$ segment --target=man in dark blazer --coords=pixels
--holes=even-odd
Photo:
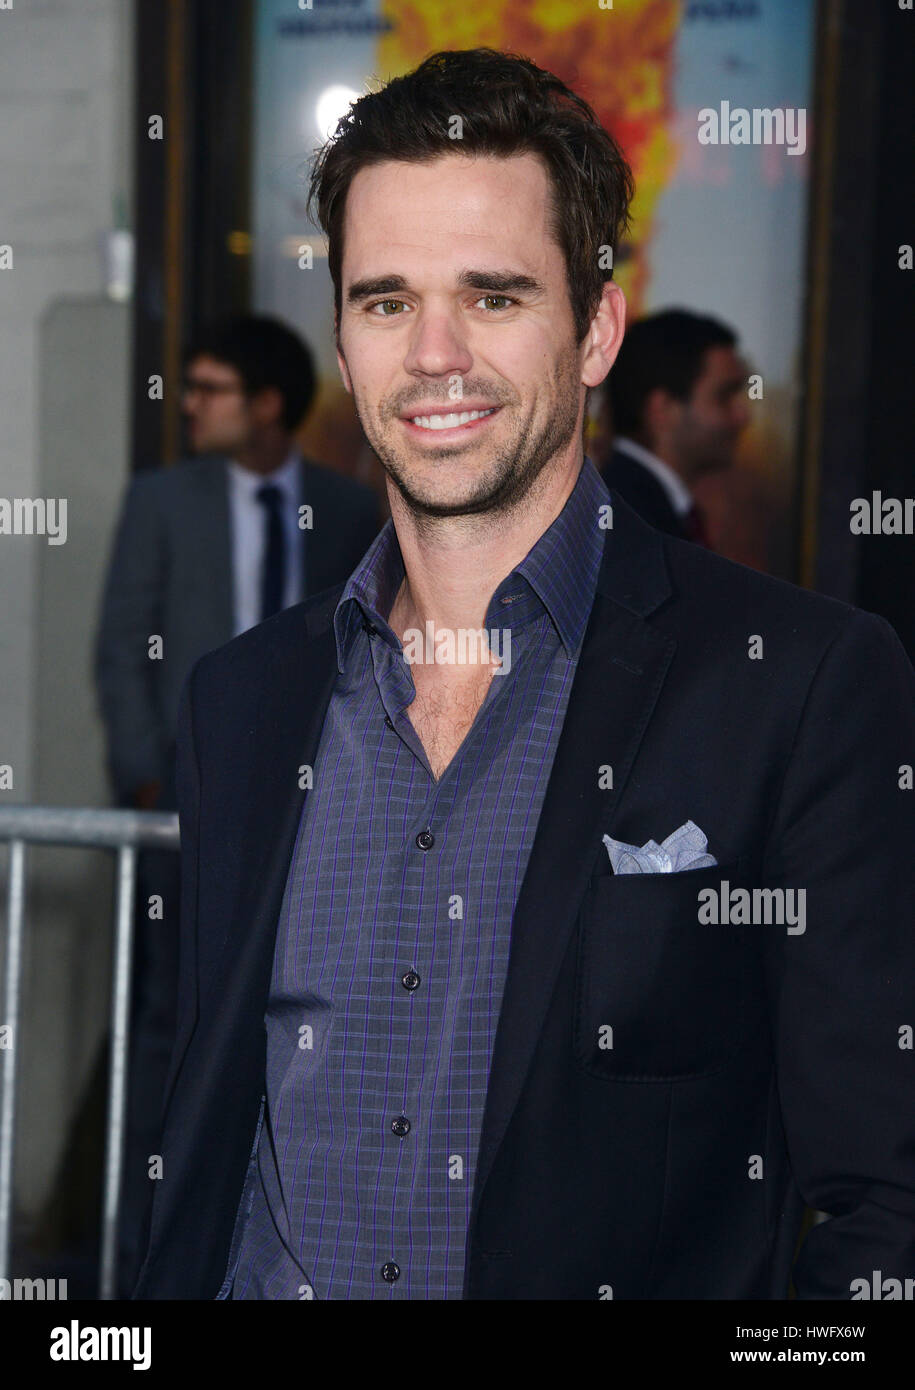
[[[187,352],[184,403],[191,446],[200,456],[132,477],[113,544],[96,643],[96,679],[107,736],[109,772],[119,805],[161,810],[176,810],[175,745],[179,693],[196,659],[273,613],[346,578],[372,542],[381,521],[374,491],[301,455],[292,433],[308,414],[317,387],[312,353],[298,336],[273,317],[249,315],[209,327]],[[138,858],[138,927],[135,960],[128,1141],[121,1229],[124,1289],[129,1293],[138,1270],[143,1208],[149,1200],[148,1154],[155,1148],[167,1065],[174,1039],[177,960],[178,856],[149,850]],[[162,917],[150,920],[146,902],[153,893],[162,898]]]
[[[749,421],[746,365],[738,354],[736,333],[718,320],[681,309],[668,309],[641,319],[629,327],[613,368],[601,389],[600,439],[613,435],[612,451],[595,446],[602,459],[602,473],[609,487],[654,526],[668,534],[711,546],[704,515],[692,493],[697,479],[733,466],[738,439]]]
[[[915,1261],[915,1188],[907,1038],[915,978],[911,937],[915,803],[904,774],[915,749],[915,675],[888,623],[662,535],[607,489],[580,442],[587,395],[609,371],[623,335],[624,297],[587,248],[621,232],[631,185],[621,153],[584,103],[526,59],[478,50],[441,54],[355,105],[316,165],[313,187],[335,281],[339,369],[387,475],[392,518],[348,582],[278,615],[197,661],[181,696],[178,759],[183,872],[179,1020],[147,1251],[135,1298],[785,1299],[805,1203],[829,1216],[808,1234],[792,1276],[800,1297],[849,1299],[856,1278],[911,1275]],[[448,642],[474,630],[489,635],[476,668]],[[552,160],[580,196],[551,201]],[[461,153],[448,141],[455,112],[466,116]]]

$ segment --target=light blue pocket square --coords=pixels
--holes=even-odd
[[[603,841],[608,851],[614,875],[637,873],[672,873],[715,866],[718,860],[706,852],[707,838],[695,823],[689,819],[659,845],[653,838],[640,848],[604,835]]]

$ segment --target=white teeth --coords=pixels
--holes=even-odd
[[[450,429],[467,423],[473,420],[487,416],[495,411],[494,407],[483,411],[471,411],[458,414],[449,414],[445,416],[435,415],[428,417],[413,417],[411,422],[426,429]]]

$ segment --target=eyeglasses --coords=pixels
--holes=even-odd
[[[210,397],[221,394],[230,393],[241,393],[244,388],[237,384],[213,382],[199,379],[187,378],[182,384],[182,394],[186,395],[194,393],[198,393],[206,397]]]

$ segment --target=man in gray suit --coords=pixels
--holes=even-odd
[[[107,735],[110,775],[119,803],[149,809],[177,804],[168,791],[172,776],[178,700],[185,676],[196,659],[276,611],[346,579],[376,535],[381,521],[377,497],[369,488],[302,457],[292,435],[309,410],[316,388],[311,353],[297,336],[276,320],[252,315],[219,325],[202,336],[187,353],[184,404],[191,446],[201,457],[132,478],[117,531],[104,597],[96,649],[96,678]]]
[[[178,702],[184,680],[197,658],[275,612],[347,579],[374,538],[382,521],[377,497],[371,489],[304,458],[292,435],[312,405],[316,384],[312,355],[304,343],[276,319],[249,315],[214,326],[187,352],[183,401],[191,447],[200,457],[132,477],[113,546],[95,649],[96,682],[107,736],[109,774],[119,806],[176,810],[175,749]],[[177,971],[178,855],[148,852],[139,856],[128,1135],[122,1213],[120,1280],[126,1291],[134,1282],[151,1188],[146,1163],[155,1149],[175,1020]],[[146,906],[152,893],[162,897],[162,916],[150,920]]]

